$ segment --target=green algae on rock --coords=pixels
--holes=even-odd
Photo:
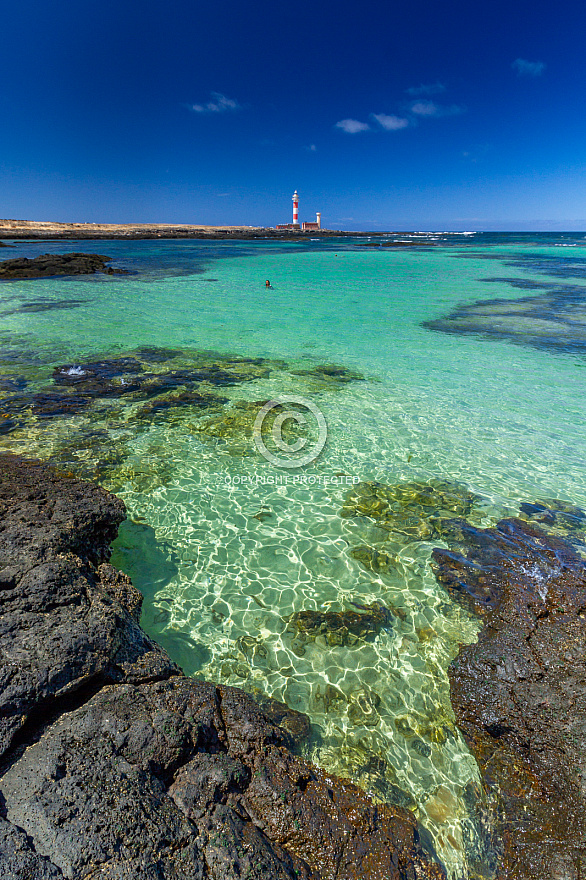
[[[359,641],[377,635],[381,629],[390,625],[392,620],[392,613],[381,604],[376,602],[369,605],[354,604],[360,611],[325,612],[310,610],[295,612],[288,620],[287,630],[295,634],[293,641],[298,650],[303,650],[304,645],[321,637],[329,647],[353,645]]]
[[[265,399],[257,401],[236,400],[220,414],[207,417],[195,424],[191,425],[189,429],[203,440],[214,441],[223,444],[227,452],[233,455],[247,455],[252,453],[256,448],[253,442],[256,418],[263,408],[272,401]],[[284,411],[282,404],[275,404],[263,421],[260,429],[265,443],[272,447],[273,442],[271,432],[275,417]],[[290,420],[286,420],[280,428],[281,436],[290,441],[299,436],[301,430],[298,425]]]
[[[397,556],[388,552],[384,549],[362,544],[352,548],[350,551],[350,556],[366,568],[376,573],[384,573],[393,570],[398,560]]]
[[[427,483],[407,482],[391,486],[372,481],[359,483],[348,492],[340,515],[344,518],[364,516],[372,518],[383,530],[413,540],[427,540],[442,535],[443,519],[470,514],[475,503],[481,499],[459,484],[436,480]]]
[[[342,385],[354,381],[363,381],[365,377],[360,373],[336,364],[323,364],[307,370],[298,369],[290,371],[295,375],[317,380],[322,383],[329,386]]]
[[[159,397],[141,407],[137,413],[137,418],[148,419],[158,415],[174,411],[180,408],[189,407],[194,407],[198,409],[203,409],[218,408],[223,404],[227,403],[228,399],[214,394],[210,394],[193,391],[182,391],[184,392],[170,395],[166,397]]]

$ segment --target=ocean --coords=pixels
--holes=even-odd
[[[518,512],[520,503],[554,498],[585,507],[586,233],[472,233],[362,236],[292,242],[145,241],[19,242],[1,258],[78,251],[106,254],[131,274],[5,282],[0,285],[0,448],[53,461],[62,469],[96,480],[123,498],[130,514],[115,544],[112,562],[127,572],[145,596],[142,624],[189,674],[271,696],[310,716],[313,731],[303,753],[323,768],[354,780],[378,800],[400,803],[417,813],[428,842],[453,878],[490,875],[492,856],[480,807],[482,795],[478,768],[454,722],[446,670],[461,644],[475,641],[480,624],[438,585],[429,564],[433,547],[441,546],[441,517],[462,516],[483,527]]]

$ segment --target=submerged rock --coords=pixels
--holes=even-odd
[[[457,515],[464,516],[468,515],[479,498],[460,484],[436,480],[428,483],[406,482],[391,486],[372,481],[359,483],[348,492],[340,516],[347,518],[366,516],[374,520],[379,527],[395,535],[412,540],[428,540],[442,535],[445,520]],[[365,555],[362,550],[356,548],[360,555]]]
[[[379,549],[373,546],[363,545],[358,545],[350,550],[350,556],[359,562],[366,568],[376,573],[387,572],[394,570],[397,560],[397,555],[386,552],[383,548]]]
[[[269,400],[256,401],[237,400],[220,414],[206,418],[190,429],[203,440],[211,440],[225,444],[226,450],[233,455],[246,455],[254,451],[253,436],[256,417]],[[272,408],[263,421],[261,430],[263,439],[271,449],[274,443],[271,435],[271,429],[276,415],[283,412],[284,406],[277,405]],[[297,423],[288,420],[281,426],[280,433],[283,438],[290,441],[299,436],[301,432]],[[256,515],[260,522],[267,518],[267,511]]]
[[[13,419],[10,418],[8,414],[0,412],[0,435],[4,434],[8,434],[19,426],[19,423]]]
[[[96,254],[74,253],[66,254],[47,254],[34,258],[17,258],[0,262],[0,280],[9,280],[38,278],[67,275],[85,275],[99,272],[111,275],[116,274],[127,274],[125,270],[106,265],[111,262],[113,258]]]
[[[73,473],[79,478],[94,480],[105,480],[111,472],[121,465],[129,454],[128,442],[130,434],[113,436],[107,429],[96,429],[77,426],[74,435],[59,439],[53,447],[47,461],[55,466]]]
[[[157,398],[139,409],[136,415],[140,418],[145,418],[149,419],[157,415],[167,413],[187,406],[202,409],[217,408],[228,401],[228,399],[217,395],[202,393],[194,391],[185,391],[181,393],[162,398]]]
[[[462,305],[444,317],[424,322],[422,326],[430,330],[459,335],[475,335],[481,338],[504,340],[542,350],[582,355],[586,353],[586,286],[557,284],[556,289],[544,293],[515,300],[506,299],[482,300]],[[547,267],[548,273],[555,274],[555,266]],[[570,268],[570,274],[578,274],[578,270]]]
[[[0,392],[4,392],[21,391],[27,386],[28,382],[24,377],[17,377],[0,375]]]
[[[544,499],[538,502],[528,503],[521,503],[520,508],[520,517],[538,523],[547,530],[549,527],[569,535],[573,533],[586,533],[586,512],[580,508],[567,502],[556,499]]]
[[[167,880],[372,880],[441,880],[445,873],[424,855],[415,818],[407,810],[387,804],[375,805],[360,788],[314,767],[288,750],[287,743],[306,734],[306,718],[271,701],[261,707],[241,691],[187,678],[137,626],[142,598],[128,578],[108,564],[109,546],[125,513],[122,501],[88,483],[57,475],[50,467],[4,455],[0,457],[0,797],[0,873],[4,880],[68,878],[92,880],[128,877]]]
[[[586,564],[567,541],[546,533],[535,524],[511,519],[500,521],[495,528],[479,529],[461,521],[455,524],[450,541],[454,550],[433,550],[434,570],[437,578],[455,600],[482,615],[485,622],[477,644],[464,646],[450,668],[451,699],[457,722],[479,764],[493,808],[496,848],[502,850],[497,876],[511,880],[533,880],[544,877],[579,879],[586,837],[586,703],[583,696],[586,677]],[[526,505],[526,512],[533,512],[534,505]]]
[[[354,645],[359,640],[375,636],[384,628],[390,626],[392,619],[392,613],[381,604],[375,602],[370,605],[353,604],[361,611],[325,612],[310,610],[296,612],[287,619],[287,630],[294,633],[294,642],[298,648],[309,642],[314,642],[320,635],[329,646],[339,646]]]
[[[380,704],[380,698],[378,694],[366,685],[362,685],[353,689],[349,697],[348,716],[351,722],[356,726],[374,727],[378,725],[380,718],[377,708]]]
[[[57,310],[68,310],[80,307],[88,302],[88,300],[47,300],[43,301],[37,301],[22,303],[18,308],[7,310],[3,312],[4,316],[23,313],[25,314],[32,313],[39,313]]]
[[[295,375],[316,379],[328,384],[344,384],[353,381],[360,381],[365,379],[364,375],[339,365],[333,364],[323,364],[315,367],[309,370],[295,370],[291,372]]]
[[[136,355],[140,360],[151,363],[163,363],[181,356],[183,352],[179,349],[172,349],[156,346],[142,346],[136,350]]]
[[[198,424],[194,430],[204,438],[219,440],[229,439],[234,440],[252,440],[254,423],[259,411],[270,401],[267,399],[258,401],[250,401],[238,400],[228,409],[220,415],[211,417]],[[275,412],[280,409],[275,406]]]
[[[12,416],[23,415],[27,412],[39,418],[50,418],[71,416],[87,410],[92,404],[91,397],[74,393],[49,391],[34,393],[27,396],[21,394],[0,400],[0,419],[8,419]]]
[[[90,398],[86,396],[75,394],[51,393],[42,393],[34,394],[31,399],[31,412],[35,415],[42,418],[51,418],[62,416],[74,415],[85,410],[90,406],[92,402]]]

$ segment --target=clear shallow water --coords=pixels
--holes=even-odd
[[[100,479],[124,498],[135,524],[123,527],[113,561],[129,572],[146,595],[143,624],[190,673],[269,694],[310,715],[316,732],[306,751],[314,761],[358,782],[377,797],[407,804],[429,830],[438,853],[454,877],[474,875],[476,861],[490,862],[473,808],[479,781],[476,765],[453,724],[446,670],[460,643],[476,639],[478,623],[451,602],[429,571],[430,550],[440,542],[386,533],[370,517],[340,517],[345,497],[355,482],[375,480],[393,486],[404,482],[457,481],[479,496],[469,517],[484,525],[518,509],[519,502],[554,496],[585,506],[583,417],[585,358],[504,338],[436,332],[421,326],[481,299],[518,300],[541,289],[518,289],[528,282],[572,285],[579,302],[585,274],[584,236],[446,236],[435,249],[363,249],[353,240],[304,244],[185,242],[98,242],[20,245],[2,257],[77,250],[106,253],[137,273],[133,276],[12,282],[1,287],[3,349],[0,375],[28,377],[32,388],[45,386],[55,365],[127,354],[144,344],[286,360],[264,378],[218,390],[232,401],[255,401],[286,394],[304,395],[320,408],[329,424],[327,448],[313,464],[288,476],[258,455],[249,437],[233,431],[220,439],[202,430],[216,414],[187,408],[136,424],[134,404],[113,399],[102,409],[62,419],[33,419],[1,437],[2,447],[46,456],[58,450],[61,461],[82,472],[112,449],[117,455]],[[395,611],[391,624],[369,640],[333,646],[321,636],[299,648],[287,618],[301,610],[344,611],[377,601]],[[337,385],[294,372],[333,362],[362,373],[366,379]],[[379,572],[364,567],[350,552],[363,545],[387,551],[393,562]]]

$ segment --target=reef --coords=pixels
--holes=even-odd
[[[113,259],[109,257],[95,254],[74,253],[66,254],[47,254],[34,258],[19,258],[7,260],[0,262],[0,280],[34,279],[46,277],[84,275],[99,273],[104,273],[109,275],[120,274],[128,274],[125,270],[108,265]]]
[[[202,411],[216,412],[230,401],[215,390],[268,377],[274,369],[281,369],[284,363],[260,358],[240,358],[209,351],[185,351],[151,347],[142,347],[126,354],[92,361],[82,360],[53,367],[49,385],[46,379],[32,382],[19,375],[0,375],[0,436],[18,432],[42,432],[44,421],[81,415],[86,419],[76,423],[77,451],[68,434],[62,437],[52,436],[53,446],[50,457],[53,462],[65,464],[82,476],[90,478],[103,477],[106,470],[117,467],[124,457],[124,445],[111,434],[109,447],[103,430],[97,443],[96,420],[108,431],[113,424],[117,433],[143,431],[153,419],[172,418],[183,410],[201,415]],[[80,453],[91,447],[99,456],[81,463]],[[254,417],[249,410],[240,414],[251,434]]]
[[[181,423],[183,429],[205,442],[215,442],[232,455],[246,455],[256,451],[252,439],[256,416],[270,400],[237,400],[224,394],[226,389],[285,373],[288,383],[294,375],[285,361],[260,357],[240,357],[209,350],[185,349],[145,346],[95,359],[84,358],[59,364],[60,350],[45,354],[46,362],[36,353],[7,345],[2,349],[0,384],[0,436],[14,435],[3,442],[5,447],[18,452],[23,441],[53,463],[63,465],[81,477],[100,480],[114,478],[124,458],[131,454],[127,442],[154,422]],[[321,365],[306,373],[320,391],[325,387],[340,387],[361,376],[340,366]],[[262,424],[263,438],[270,448],[275,445],[271,432],[275,419],[284,409],[275,404]],[[292,442],[310,431],[287,419],[281,428],[282,437]],[[105,442],[97,442],[97,428],[110,434],[112,448]],[[72,417],[78,447],[71,442]],[[86,452],[91,448],[95,454],[91,460]]]
[[[586,354],[586,289],[585,285],[556,284],[540,284],[536,282],[528,282],[523,285],[541,289],[546,288],[547,292],[515,300],[505,299],[481,300],[460,306],[444,317],[424,322],[422,326],[430,330],[459,335],[474,335],[487,339],[498,339],[548,351],[582,355]],[[554,266],[547,266],[548,274],[560,274],[555,272]],[[518,287],[523,284],[522,280],[512,285]],[[530,265],[524,268],[540,271]],[[494,279],[511,283],[508,279]]]
[[[523,517],[502,520],[494,528],[480,529],[462,520],[454,520],[445,531],[450,549],[433,550],[433,566],[436,577],[453,599],[480,616],[484,623],[477,644],[463,646],[449,669],[451,700],[458,724],[479,765],[493,814],[494,846],[499,852],[498,880],[532,880],[549,877],[559,880],[580,880],[586,867],[586,570],[583,524],[585,512],[564,502],[548,500],[521,505]],[[564,532],[573,536],[573,543],[562,536]]]
[[[128,577],[109,565],[109,546],[125,516],[124,503],[101,488],[61,474],[46,465],[3,454],[0,459],[0,855],[0,873],[5,880],[33,878],[201,880],[403,880],[441,879],[443,871],[424,854],[415,818],[403,807],[375,805],[362,790],[309,764],[291,750],[308,732],[308,720],[277,702],[259,704],[239,690],[188,678],[138,626],[142,598]],[[370,712],[366,695],[358,698],[356,711]]]

